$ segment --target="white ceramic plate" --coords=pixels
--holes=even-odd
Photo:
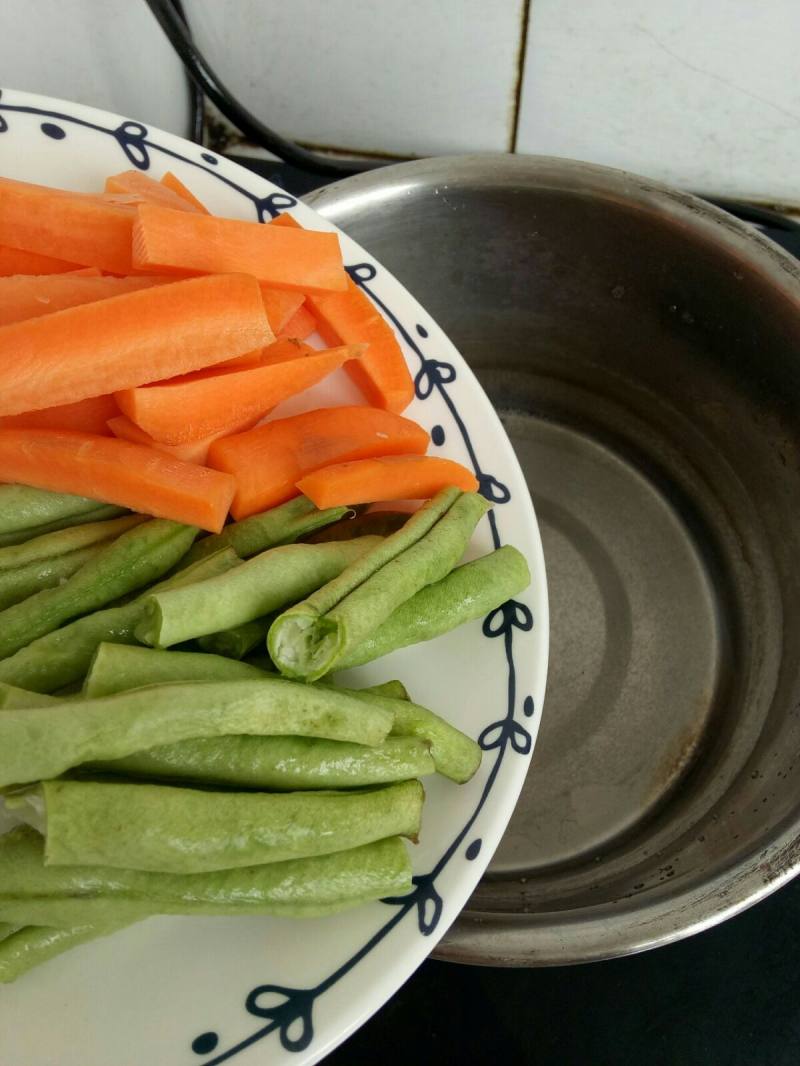
[[[0,988],[0,1063],[17,1066],[158,1066],[271,1063],[299,1066],[318,1061],[374,1013],[417,968],[461,910],[480,878],[508,822],[526,774],[539,723],[546,676],[548,624],[545,572],[539,535],[528,490],[504,430],[470,369],[424,310],[425,292],[417,293],[420,304],[357,245],[341,233],[345,264],[396,330],[417,383],[417,397],[407,414],[432,431],[432,451],[461,461],[476,471],[485,494],[497,505],[477,529],[469,554],[477,556],[507,542],[524,551],[534,577],[528,591],[489,616],[435,641],[399,652],[350,674],[364,684],[400,676],[411,689],[412,697],[450,719],[484,747],[483,767],[468,785],[459,787],[440,778],[427,778],[422,841],[412,852],[416,889],[404,899],[375,903],[344,915],[300,922],[267,918],[157,918],[81,947]],[[288,210],[306,227],[328,230],[335,228],[269,182],[192,143],[133,121],[79,105],[6,90],[0,95],[0,171],[2,175],[79,190],[100,190],[106,176],[135,166],[158,178],[169,168],[217,214],[264,220]],[[328,381],[302,400],[303,408],[357,398],[343,380]]]

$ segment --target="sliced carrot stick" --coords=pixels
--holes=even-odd
[[[319,508],[400,499],[429,499],[446,486],[455,486],[465,491],[477,491],[478,483],[473,474],[460,464],[447,459],[428,456],[405,455],[367,459],[325,467],[298,480],[297,488]]]
[[[262,286],[262,296],[266,313],[273,332],[277,337],[296,313],[302,306],[304,298],[302,293],[286,290],[272,289]]]
[[[154,276],[126,277],[81,276],[77,271],[61,274],[38,276],[20,276],[0,278],[0,326],[22,321],[95,301],[173,281],[173,277]],[[83,268],[93,272],[97,268]]]
[[[281,330],[276,332],[276,338],[281,339],[295,339],[304,340],[317,330],[317,322],[305,306],[300,306]]]
[[[250,274],[269,287],[314,292],[343,291],[347,286],[337,234],[282,228],[249,222],[175,211],[150,204],[143,204],[138,207],[133,233],[133,263],[137,270],[160,272],[168,270],[196,273],[238,272]]]
[[[174,445],[196,440],[224,430],[235,421],[261,415],[284,400],[316,384],[350,359],[359,358],[364,350],[361,346],[354,345],[319,351],[310,350],[310,354],[280,362],[267,361],[253,366],[187,375],[172,381],[117,392],[116,399],[121,411],[150,435],[161,442]]]
[[[198,209],[183,196],[138,170],[129,170],[107,178],[105,182],[105,192],[112,194],[128,194],[138,197],[144,202],[153,203],[178,210],[198,213]]]
[[[0,430],[0,481],[18,483],[59,492],[74,493],[141,512],[219,532],[223,526],[235,486],[234,479],[229,475],[171,458],[152,449],[114,438],[76,432],[31,429]]]
[[[0,417],[0,429],[21,428],[34,428],[72,430],[102,435],[109,435],[107,421],[118,415],[119,410],[113,396],[109,395],[102,395],[81,400],[73,403],[7,416]]]
[[[44,275],[65,273],[73,270],[79,265],[58,258],[0,245],[0,277],[16,275]]]
[[[222,275],[177,281],[67,309],[24,322],[0,326],[0,416],[67,403],[196,370],[260,347],[272,341],[257,281],[242,275]]]
[[[428,432],[412,421],[382,409],[354,406],[345,406],[315,410],[270,422],[249,431],[222,438],[212,444],[208,453],[208,465],[235,475],[237,487],[231,509],[236,520],[272,507],[297,495],[296,483],[302,476],[331,464],[395,454],[424,454],[429,443]]]
[[[198,440],[177,445],[169,445],[158,442],[123,414],[108,419],[107,428],[117,438],[148,446],[182,461],[205,465],[209,448],[211,444],[227,434],[239,433],[252,427],[260,416],[250,417],[243,422],[234,423],[226,430]]]
[[[199,213],[209,214],[208,210],[205,206],[180,180],[174,173],[169,171],[164,174],[160,180],[162,185],[170,189],[194,206]]]
[[[349,277],[345,292],[322,294],[309,293],[307,303],[316,320],[317,328],[327,345],[361,342],[369,344],[368,352],[361,361],[348,365],[347,371],[364,394],[370,404],[400,413],[410,404],[414,397],[414,385],[402,351],[391,327],[372,302]],[[291,216],[284,214],[274,220],[270,225],[295,230],[300,226]]]
[[[116,274],[131,274],[131,235],[136,210],[132,206],[104,201],[99,197],[41,186],[0,177],[0,232],[4,241],[13,247],[65,260],[74,265],[95,266]]]
[[[270,363],[277,363],[313,354],[317,351],[297,338],[279,338],[265,348],[253,351],[218,364],[203,373],[216,373],[224,370],[266,365]]]
[[[99,277],[103,276],[101,271],[96,267],[80,267],[73,270],[66,272],[67,276],[76,277]]]

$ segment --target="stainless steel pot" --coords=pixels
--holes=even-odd
[[[363,244],[419,298],[472,365],[502,416],[527,475],[544,537],[552,614],[550,679],[541,732],[525,791],[488,873],[437,952],[440,957],[474,964],[545,965],[612,957],[662,944],[706,928],[765,896],[799,871],[800,856],[800,267],[745,226],[696,199],[624,172],[542,157],[476,156],[420,160],[339,182],[309,197],[313,206]]]

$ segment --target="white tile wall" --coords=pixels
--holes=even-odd
[[[800,203],[800,0],[503,0],[195,0],[184,0],[195,35],[220,75],[264,121],[290,137],[315,144],[401,155],[508,149],[513,142],[519,51],[524,9],[530,13],[516,149],[561,155],[624,167],[698,191]],[[187,94],[182,68],[142,0],[0,0],[0,83],[96,104],[180,133],[187,129]]]
[[[567,156],[634,170],[676,185],[706,192],[800,203],[800,0],[581,0],[580,4],[559,0],[532,0],[517,150]]]
[[[182,67],[143,0],[0,0],[0,86],[37,92],[112,110],[183,135],[188,131],[188,93]]]
[[[313,143],[404,155],[509,149],[523,0],[291,0],[185,0],[187,12],[198,43],[222,78],[266,124],[294,138]]]

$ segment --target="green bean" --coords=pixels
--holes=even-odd
[[[401,681],[395,679],[359,690],[348,689],[347,691],[359,691],[362,693],[367,692],[386,697],[408,701],[410,697],[404,685]]]
[[[10,983],[34,967],[76,946],[109,934],[131,922],[125,922],[102,926],[82,922],[66,928],[56,928],[45,926],[27,925],[0,941],[0,983]]]
[[[195,873],[236,868],[343,851],[391,836],[418,837],[424,793],[419,781],[407,781],[372,789],[337,792],[224,792],[139,783],[112,783],[63,779],[45,782],[13,798],[14,809],[45,831],[45,860],[48,865],[96,865],[171,873]]]
[[[157,579],[189,548],[197,533],[196,528],[161,519],[153,519],[124,533],[105,547],[60,586],[43,590],[0,612],[0,657],[6,657],[38,638],[57,629],[64,623],[94,610]]]
[[[335,576],[379,542],[374,538],[362,538],[355,541],[321,545],[290,545],[274,548],[252,558],[226,574],[182,588],[159,592],[146,597],[144,619],[136,629],[136,636],[144,644],[165,647],[247,622],[302,598]]]
[[[273,547],[290,543],[344,517],[347,513],[352,513],[348,507],[332,508],[320,511],[305,496],[299,496],[281,505],[229,525],[221,533],[206,537],[196,543],[188,554],[188,561],[193,562],[223,547],[231,546],[241,558],[247,558]]]
[[[101,505],[98,501],[70,494],[63,494],[23,485],[13,484],[0,485],[0,534],[17,532],[70,517],[86,514],[98,509]]]
[[[273,624],[268,634],[268,649],[272,660],[284,675],[308,681],[316,680],[335,667],[339,659],[360,644],[402,604],[422,588],[444,577],[460,559],[476,524],[489,506],[482,496],[447,488],[413,515],[401,530],[385,539],[326,585],[284,612]]]
[[[221,656],[200,652],[171,651],[106,643],[102,643],[98,647],[84,682],[83,693],[86,698],[98,698],[149,685],[193,681],[257,680],[265,678],[264,672],[253,666]]]
[[[203,651],[240,661],[254,649],[266,645],[266,639],[269,627],[276,616],[274,612],[261,617],[221,631],[201,636],[197,641]]]
[[[396,836],[324,855],[205,873],[181,874],[88,866],[45,866],[42,837],[26,827],[20,827],[0,839],[0,868],[4,874],[0,886],[0,914],[15,916],[26,923],[68,926],[84,922],[103,923],[130,921],[157,914],[277,914],[299,916],[329,913],[354,903],[407,892],[411,889],[411,867],[404,842]]]
[[[303,539],[307,543],[324,543],[336,540],[346,540],[365,535],[389,536],[402,528],[411,516],[410,512],[382,510],[358,514],[351,518],[345,518],[314,532]]]
[[[258,680],[180,683],[149,686],[98,699],[61,701],[41,707],[4,711],[0,716],[0,787],[52,778],[86,761],[107,761],[160,745],[193,738],[239,734],[315,736],[376,746],[384,740],[392,725],[392,712],[365,703],[344,691],[300,685],[280,678],[265,677]]]
[[[341,670],[367,663],[400,648],[432,639],[469,621],[481,618],[527,587],[530,582],[530,573],[524,556],[513,546],[504,546],[486,556],[458,567],[441,580],[422,589],[394,611],[380,626],[359,645],[354,647],[337,661],[336,669]]]
[[[37,525],[0,534],[0,548],[23,544],[34,538],[80,525],[113,519],[128,514],[126,509],[112,505],[95,504],[95,509],[70,515]]]
[[[29,707],[35,707],[60,702],[53,697],[0,682],[0,710],[13,710]]]
[[[402,781],[433,774],[436,770],[428,743],[415,737],[387,737],[382,744],[373,747],[347,742],[300,737],[270,737],[240,735],[203,739],[192,739],[139,752],[118,760],[90,764],[81,768],[91,772],[108,773],[141,779],[183,782],[232,788],[277,791],[346,789]]]
[[[373,690],[359,690],[347,689],[348,694],[367,703],[371,707],[383,710],[393,716],[391,735],[397,737],[415,737],[428,743],[436,770],[440,774],[458,783],[464,783],[472,777],[480,765],[482,753],[478,744],[466,735],[430,710],[405,699],[395,699],[382,696]]]
[[[64,555],[31,562],[14,570],[0,571],[0,611],[16,604],[44,589],[53,588],[60,585],[75,573],[86,563],[97,555],[104,545],[100,544],[82,548]]]
[[[20,928],[20,925],[10,922],[4,922],[0,921],[0,940],[4,939],[9,936]]]
[[[73,553],[78,550],[113,539],[147,519],[145,515],[134,514],[108,521],[88,522],[63,530],[38,536],[19,545],[0,548],[0,571],[7,571],[36,562],[40,562]]]
[[[100,642],[135,644],[134,628],[141,619],[144,599],[148,593],[144,593],[128,604],[95,612],[34,641],[10,657],[0,661],[0,681],[38,692],[53,692],[84,678]],[[241,563],[233,549],[225,549],[166,579],[149,590],[176,587],[224,572]],[[173,547],[178,558],[182,545],[176,541]]]

